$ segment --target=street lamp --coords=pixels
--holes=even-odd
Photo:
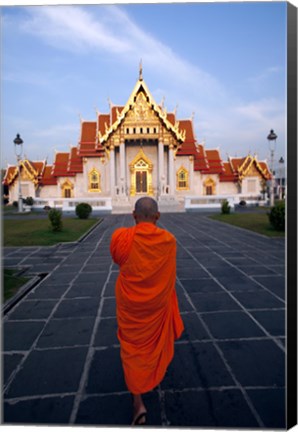
[[[272,129],[267,137],[269,145],[269,147],[271,155],[271,171],[272,175],[270,185],[270,206],[273,207],[274,205],[274,169],[273,171],[274,165],[274,151],[275,151],[277,135],[275,134],[273,129]]]
[[[15,146],[15,151],[17,159],[18,171],[19,182],[18,189],[19,193],[18,200],[18,210],[20,213],[23,212],[23,201],[21,193],[21,179],[20,162],[22,153],[22,149],[23,141],[20,136],[21,135],[17,134],[16,137],[13,142],[14,142]]]
[[[279,198],[281,201],[283,194],[283,186],[282,182],[283,176],[283,172],[282,168],[284,163],[284,161],[283,157],[280,157],[279,162],[280,166],[279,183]]]

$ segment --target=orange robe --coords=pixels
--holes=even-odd
[[[120,272],[116,284],[116,302],[117,306],[118,338],[120,342],[120,351],[126,384],[130,392],[134,394],[140,394],[150,391],[162,381],[168,366],[174,356],[174,340],[180,337],[184,327],[179,311],[175,287],[176,277],[176,241],[173,235],[151,223],[144,222],[129,228],[119,228],[113,233],[110,248],[113,259],[120,267]]]

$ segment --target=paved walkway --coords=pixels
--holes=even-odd
[[[271,239],[208,219],[204,214],[164,214],[159,224],[175,234],[178,244],[177,269],[177,293],[186,330],[175,346],[175,356],[161,385],[155,390],[145,395],[148,412],[148,424],[154,426],[189,426],[218,428],[285,428],[285,294],[284,239]],[[131,215],[108,216],[81,244],[62,245],[57,247],[4,248],[4,265],[31,267],[26,273],[48,273],[41,283],[4,316],[4,422],[8,424],[111,425],[129,425],[131,421],[131,399],[124,382],[116,332],[114,285],[118,270],[111,260],[109,246],[111,234],[117,227],[132,224]]]

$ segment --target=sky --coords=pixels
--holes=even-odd
[[[23,156],[31,160],[47,160],[52,164],[56,151],[69,151],[70,146],[76,146],[79,140],[81,119],[95,121],[97,112],[108,113],[110,100],[115,105],[125,105],[138,79],[140,59],[142,61],[143,77],[156,103],[163,101],[168,113],[176,110],[177,119],[193,118],[197,143],[204,143],[206,149],[219,148],[222,159],[227,160],[228,156],[244,156],[255,153],[259,160],[270,159],[267,136],[272,128],[277,135],[275,158],[286,157],[286,97],[287,75],[286,61],[287,35],[287,4],[283,2],[264,2],[121,4],[34,6],[5,6],[1,8],[1,168],[16,162],[13,140],[18,132],[23,140]]]

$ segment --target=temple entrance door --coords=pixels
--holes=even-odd
[[[137,171],[135,172],[136,178],[136,193],[147,193],[148,191],[147,172],[148,171]]]
[[[148,157],[144,153],[143,149],[140,150],[133,160],[129,165],[131,174],[130,196],[141,195],[141,194],[146,195],[152,196],[153,192],[152,177],[153,165]]]

